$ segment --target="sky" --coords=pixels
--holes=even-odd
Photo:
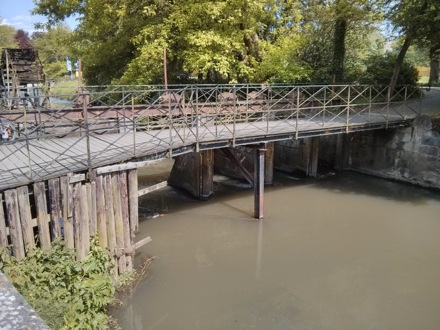
[[[35,6],[33,0],[0,0],[0,18],[1,24],[5,24],[10,25],[17,29],[21,29],[26,31],[32,34],[35,30],[33,24],[46,22],[45,17],[37,15],[31,15],[31,11]],[[65,22],[71,27],[69,28],[74,29],[76,25],[75,18],[70,18]]]

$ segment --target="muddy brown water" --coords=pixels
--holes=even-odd
[[[135,262],[139,264],[143,258],[153,255],[158,257],[153,263],[145,280],[122,299],[122,305],[113,313],[123,329],[394,329],[440,329],[440,193],[355,173],[341,172],[318,181],[297,179],[277,173],[274,186],[265,188],[265,218],[259,221],[251,219],[253,207],[252,190],[247,184],[216,176],[216,195],[207,202],[197,201],[178,190],[169,187],[141,199],[140,204],[142,217],[138,239],[151,235],[153,241],[138,251]],[[144,170],[140,183],[146,185],[165,179],[168,174],[169,163]],[[151,219],[157,211],[165,214]]]

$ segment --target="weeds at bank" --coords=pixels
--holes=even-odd
[[[73,250],[66,249],[63,240],[58,240],[53,243],[51,249],[46,251],[37,248],[31,251],[25,259],[18,261],[13,257],[9,256],[5,251],[0,251],[0,268],[11,282],[51,329],[107,329],[109,322],[107,307],[115,301],[115,285],[112,273],[114,263],[108,253],[100,247],[96,239],[92,239],[91,250],[83,262],[77,261]]]

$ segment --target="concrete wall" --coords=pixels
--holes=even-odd
[[[215,172],[235,179],[246,181],[246,180],[242,172],[221,150],[217,149],[215,152]],[[228,148],[235,156],[244,168],[248,171],[252,177],[254,173],[254,162],[255,152],[254,148],[249,148],[245,146],[238,146],[237,148]],[[273,167],[274,147],[274,143],[270,142],[265,145],[265,184],[270,186],[273,182]]]
[[[275,143],[274,160],[274,168],[286,172],[292,172],[301,175],[315,177],[316,175],[318,156],[319,137],[311,137],[313,138],[308,138],[296,140],[291,140],[279,141]]]
[[[197,198],[204,200],[208,199],[213,193],[214,154],[212,149],[198,152],[194,152],[176,157],[168,182],[169,185],[183,189],[187,191]]]
[[[342,136],[332,136],[321,139],[320,148],[320,159],[336,165],[339,161],[343,169],[349,169],[387,178],[394,179],[432,188],[440,188],[440,133],[438,129],[434,129],[430,117],[420,116],[414,120],[412,127],[384,130],[378,130],[354,133]],[[338,139],[342,143],[340,155],[336,157],[337,143]]]

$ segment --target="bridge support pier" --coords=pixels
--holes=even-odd
[[[205,150],[198,152],[194,152],[178,156],[175,158],[175,162],[168,180],[168,184],[175,187],[184,189],[190,193],[195,197],[204,200],[209,199],[213,193],[214,154],[213,150]]]
[[[258,148],[255,148],[254,155],[254,218],[258,219],[262,219],[264,214],[264,194],[265,172],[265,157],[266,149],[262,147]]]
[[[288,172],[293,172],[306,177],[316,177],[317,175],[319,148],[319,137],[311,137],[298,140],[280,141],[275,144],[275,157],[274,162],[277,169]]]
[[[250,146],[242,146],[235,148],[224,148],[215,150],[215,171],[220,174],[233,178],[247,181],[253,185],[253,175],[255,163],[254,150],[260,145],[254,145]],[[264,185],[270,185],[273,183],[273,172],[274,150],[274,142],[264,143],[265,154],[264,161]]]
[[[314,137],[306,139],[306,142],[304,150],[306,158],[307,163],[306,172],[306,176],[316,178],[317,174],[318,163],[319,145],[319,137]]]

